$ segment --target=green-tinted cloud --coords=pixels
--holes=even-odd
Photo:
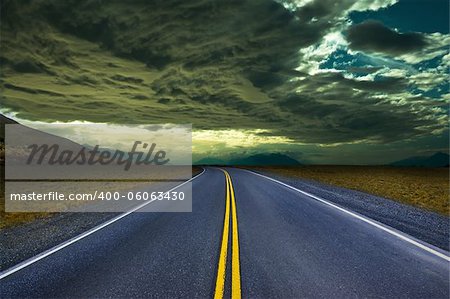
[[[260,135],[287,139],[297,144],[326,145],[364,143],[379,144],[444,133],[447,127],[447,100],[411,92],[414,86],[423,83],[404,78],[382,76],[376,79],[362,80],[331,71],[308,71],[313,61],[307,57],[319,57],[328,50],[318,46],[326,34],[346,29],[345,17],[350,10],[374,9],[390,5],[396,1],[378,1],[376,6],[369,1],[341,1],[335,5],[326,2],[313,1],[299,7],[288,1],[251,0],[243,1],[185,1],[177,0],[155,1],[3,1],[2,6],[1,78],[3,106],[18,113],[19,117],[35,120],[54,121],[86,120],[93,122],[130,123],[192,123],[196,130],[261,130]],[[380,68],[371,69],[374,77]]]

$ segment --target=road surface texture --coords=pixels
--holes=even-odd
[[[398,201],[380,197],[367,193],[336,186],[326,184],[313,180],[303,179],[280,175],[270,172],[258,172],[281,181],[287,184],[313,194],[318,194],[322,197],[332,202],[385,224],[442,249],[449,251],[449,218],[450,217],[402,203]]]
[[[300,192],[278,182],[245,170],[228,168],[226,172],[216,168],[207,168],[205,172],[193,180],[193,204],[191,213],[132,213],[66,246],[58,248],[43,258],[38,257],[22,264],[22,268],[13,268],[0,273],[0,298],[48,297],[83,298],[196,297],[291,298],[305,297],[316,298],[354,298],[358,297],[395,298],[449,298],[449,264],[448,253],[338,206]]]

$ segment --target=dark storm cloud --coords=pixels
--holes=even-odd
[[[349,47],[352,49],[370,52],[379,52],[394,55],[399,55],[422,50],[427,44],[424,35],[419,33],[399,33],[385,26],[381,23],[377,21],[368,21],[351,26],[348,30],[347,35],[347,39],[349,43]]]
[[[442,126],[438,119],[442,113],[425,103],[429,100],[405,93],[408,83],[401,79],[362,81],[347,78],[335,73],[322,73],[311,75],[295,70],[299,64],[306,63],[298,51],[316,43],[342,20],[343,12],[353,5],[355,1],[314,1],[296,10],[289,11],[280,4],[267,0],[227,1],[195,1],[166,0],[162,1],[67,1],[19,2],[7,7],[6,20],[2,29],[2,60],[5,66],[5,106],[17,110],[24,118],[67,121],[82,119],[92,121],[123,123],[193,123],[194,129],[264,129],[271,134],[285,136],[297,141],[322,143],[326,144],[364,140],[383,142],[425,134]],[[367,24],[361,24],[350,29],[351,45],[374,51],[402,52],[413,48],[410,34],[400,34],[388,29],[377,29],[369,23],[369,32],[361,33]],[[370,37],[370,33],[382,32],[385,36],[388,31],[387,45],[380,45],[380,37]],[[16,79],[17,72],[26,72],[32,75]],[[36,66],[45,71],[46,78],[36,71]],[[396,44],[407,39],[407,47]],[[16,67],[23,60],[29,64]]]
[[[306,46],[321,37],[317,35],[311,42],[307,36],[311,33],[303,31],[294,20],[294,16],[280,5],[271,1],[192,1],[169,0],[165,1],[129,1],[123,6],[120,1],[112,1],[108,4],[92,1],[59,1],[46,6],[41,12],[59,29],[82,38],[100,43],[120,56],[136,59],[145,63],[151,68],[163,69],[168,66],[181,63],[183,67],[190,70],[211,65],[230,63],[237,65],[268,68],[272,67],[283,68],[294,68],[294,51],[300,46]]]
[[[300,82],[293,82],[276,91],[280,100],[281,113],[286,115],[283,131],[286,136],[307,136],[308,140],[322,144],[326,139],[329,143],[350,142],[354,140],[365,140],[375,142],[391,142],[422,134],[431,128],[422,131],[424,127],[432,127],[437,130],[442,124],[430,122],[426,117],[418,117],[413,110],[418,101],[406,101],[400,105],[393,106],[389,94],[404,90],[406,83],[400,79],[393,79],[382,81],[359,81],[345,78],[338,74],[328,74],[324,73],[308,77]],[[436,104],[430,102],[428,108]],[[428,99],[422,98],[423,102]],[[441,103],[444,108],[445,103]]]

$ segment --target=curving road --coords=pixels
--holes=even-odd
[[[266,298],[270,297],[289,298],[307,297],[314,298],[342,298],[365,297],[390,298],[449,298],[449,261],[447,253],[378,223],[298,191],[262,176],[243,170],[230,168],[225,172],[217,168],[207,168],[205,172],[192,181],[193,201],[191,213],[132,213],[38,260],[32,260],[20,270],[0,273],[0,298],[46,298],[175,297],[249,297]]]

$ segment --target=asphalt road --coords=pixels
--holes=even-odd
[[[244,170],[227,169],[231,179],[227,180],[224,172],[216,168],[207,168],[205,172],[193,181],[193,204],[191,213],[133,213],[5,277],[0,280],[0,298],[52,298],[63,297],[67,298],[198,297],[235,296],[265,298],[271,297],[286,298],[310,297],[315,298],[342,298],[365,297],[388,298],[449,298],[449,262],[439,249],[409,237],[389,228],[361,218],[268,179]]]

